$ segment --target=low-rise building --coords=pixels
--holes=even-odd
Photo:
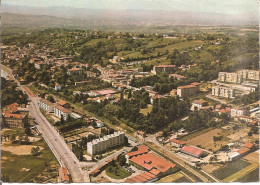
[[[196,106],[199,111],[202,107],[208,106],[207,105],[207,101],[203,100],[194,100],[192,103],[191,111],[192,109],[192,111],[196,109],[195,108]]]
[[[80,76],[82,73],[82,69],[80,68],[71,68],[73,69],[68,69],[67,74],[73,76]]]
[[[118,131],[113,134],[107,135],[102,138],[96,139],[92,141],[87,143],[87,152],[91,155],[101,154],[102,153],[111,148],[123,145],[124,143],[125,145],[125,133],[120,131]]]
[[[62,90],[61,89],[61,87],[59,83],[56,83],[54,88],[55,90],[56,91]]]
[[[187,144],[183,141],[178,140],[174,139],[170,139],[172,140],[169,140],[172,146],[179,148],[181,148]]]
[[[177,80],[181,80],[187,78],[183,76],[182,75],[174,74],[169,74],[169,77],[174,79]]]
[[[47,100],[42,98],[39,102],[39,107],[43,109],[47,112],[53,112],[55,105],[55,104]]]
[[[7,128],[24,128],[28,123],[28,117],[26,115],[20,114],[15,114],[3,113],[3,126]]]
[[[69,110],[63,107],[58,105],[59,106],[54,107],[54,115],[55,115],[60,118],[63,117],[64,120],[68,120],[67,119],[69,115],[72,111]]]
[[[206,154],[202,149],[196,148],[192,146],[184,146],[181,151],[181,152],[197,158],[201,158],[202,157]]]
[[[237,117],[244,116],[248,114],[248,111],[246,109],[242,108],[232,108],[231,111],[231,117]]]
[[[174,65],[157,65],[159,66],[154,66],[152,71],[151,72],[151,73],[156,74],[165,73],[163,72],[168,73],[173,73],[176,68],[176,66]]]

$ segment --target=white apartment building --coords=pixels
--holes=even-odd
[[[235,90],[230,87],[220,86],[213,86],[212,89],[212,95],[217,96],[228,98],[234,98]]]
[[[92,141],[87,143],[87,151],[90,155],[94,155],[99,154],[105,151],[110,148],[122,145],[125,143],[125,133],[120,131],[118,131],[113,134],[107,135],[102,138],[96,139]]]
[[[259,71],[253,70],[244,69],[244,70],[237,71],[239,72],[237,73],[241,75],[243,79],[254,80],[259,80]]]
[[[233,73],[223,72],[219,72],[218,80],[222,82],[237,83],[242,83],[242,76],[241,74]]]
[[[39,102],[40,109],[41,108],[43,109],[47,112],[53,112],[55,105],[55,104],[45,99],[41,99]]]
[[[73,112],[61,106],[57,106],[55,107],[54,108],[54,115],[55,115],[60,118],[63,117],[64,120],[67,120],[69,114]]]

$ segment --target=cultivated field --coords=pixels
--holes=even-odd
[[[11,152],[12,154],[19,155],[30,155],[31,153],[31,149],[34,147],[38,147],[34,145],[28,145],[12,146],[8,146],[2,145],[1,148],[1,150]],[[39,147],[41,152],[42,149],[43,151],[43,147]]]
[[[173,182],[184,176],[181,172],[177,172],[177,173],[169,175],[165,177],[164,177],[155,183],[168,183]]]
[[[253,163],[259,163],[259,150],[257,151],[250,153],[244,157],[243,158]]]

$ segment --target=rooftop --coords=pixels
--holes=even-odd
[[[196,156],[198,156],[203,153],[203,150],[190,146],[184,146],[181,151],[192,154]]]
[[[64,113],[69,113],[73,112],[63,107],[58,105],[59,106],[54,107],[57,109],[58,109]]]
[[[179,145],[184,145],[187,144],[183,141],[178,140],[174,139],[169,140],[174,143],[181,144]]]

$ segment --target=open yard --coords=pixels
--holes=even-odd
[[[31,155],[32,154],[26,155],[17,155],[12,153],[8,151],[2,150],[1,162],[1,170],[2,175],[8,175],[10,180],[10,182],[34,182],[32,179],[36,180],[35,182],[40,182],[35,178],[38,176],[43,173],[45,169],[50,167],[52,165],[58,165],[58,162],[51,151],[43,140],[41,140],[34,143],[33,144],[42,148],[43,148],[40,155],[36,157]]]
[[[2,151],[7,151],[13,153],[11,154],[20,155],[30,155],[31,153],[31,149],[34,147],[38,147],[34,145],[26,145],[12,146],[8,146],[2,145],[1,148]],[[39,147],[41,152],[42,149],[43,151],[43,147]]]
[[[148,107],[144,109],[140,109],[140,113],[144,114],[145,115],[146,115],[152,111],[152,105],[148,105]]]
[[[259,163],[259,150],[251,153],[250,153],[244,157],[242,158],[245,159],[253,163]]]
[[[230,163],[228,163],[222,167],[214,171],[213,170],[213,175],[217,177],[217,178],[222,180],[237,172],[241,170],[249,165],[250,165],[250,163],[241,159],[238,160]]]
[[[207,150],[210,150],[215,151],[221,148],[221,146],[222,146],[228,143],[228,142],[220,140],[222,141],[220,141],[214,142],[213,137],[215,136],[219,136],[222,131],[221,129],[214,129],[202,134],[195,137],[191,139],[187,140],[186,141],[187,144],[194,145],[194,146],[199,145],[203,148]]]

